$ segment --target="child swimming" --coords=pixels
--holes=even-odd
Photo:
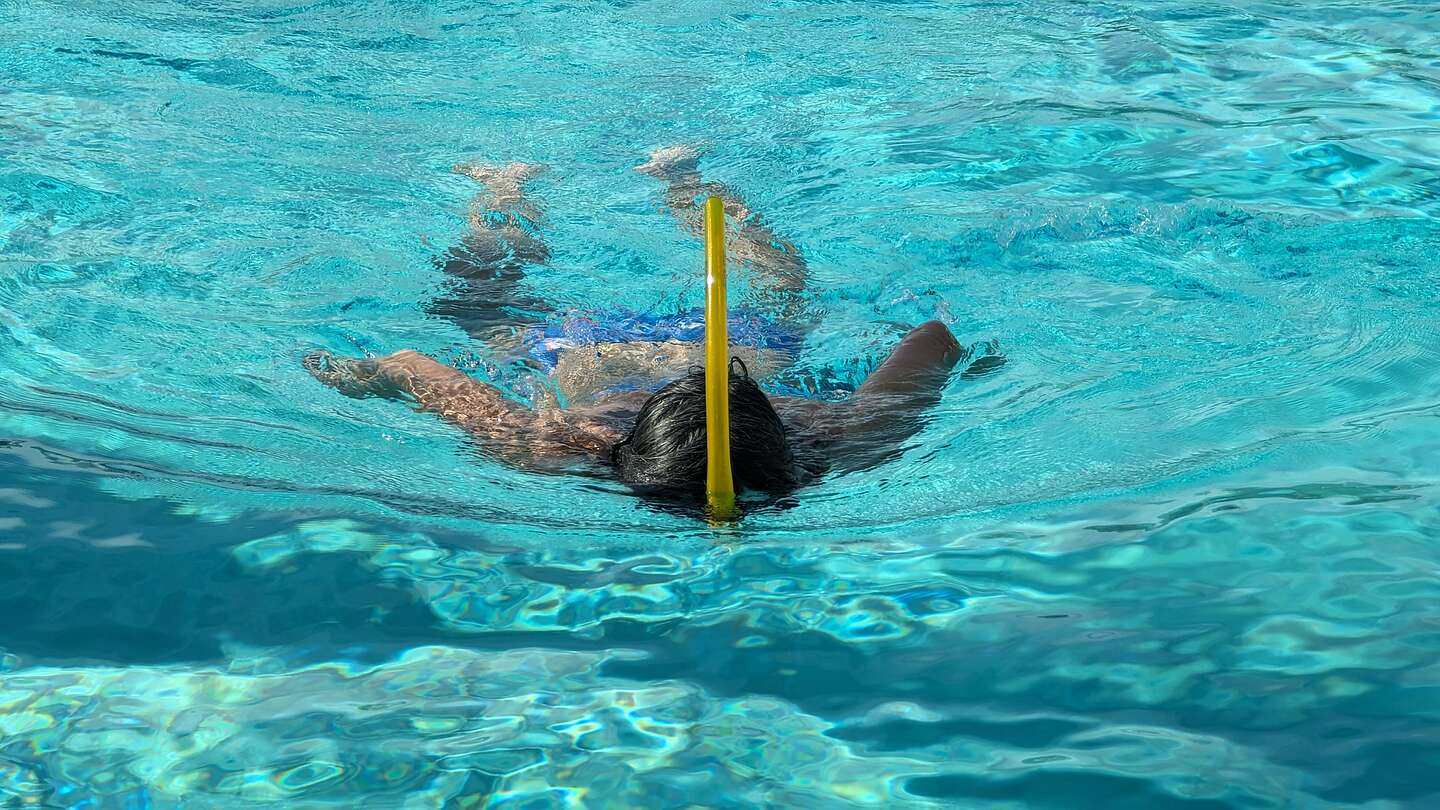
[[[703,314],[692,312],[658,317],[622,311],[556,320],[544,301],[525,294],[520,286],[526,268],[547,262],[549,249],[537,235],[544,215],[523,191],[539,169],[523,163],[500,167],[456,166],[485,187],[470,211],[471,232],[435,263],[458,284],[454,294],[431,303],[430,312],[449,318],[490,347],[517,355],[553,376],[566,407],[550,402],[532,408],[506,397],[498,388],[409,349],[382,358],[352,359],[317,351],[304,358],[305,367],[320,381],[349,396],[406,398],[466,431],[484,449],[512,464],[531,469],[607,468],[636,491],[683,498],[704,496],[706,481],[706,434]],[[991,345],[977,353],[964,350],[946,326],[934,320],[913,328],[852,394],[841,401],[765,394],[751,375],[769,376],[788,367],[803,338],[783,318],[796,308],[807,277],[806,262],[791,242],[779,237],[728,187],[701,179],[696,151],[684,146],[657,150],[637,170],[665,181],[668,209],[697,236],[703,229],[700,199],[717,195],[735,226],[727,251],[757,272],[764,309],[729,313],[733,355],[729,368],[731,460],[736,490],[783,495],[829,472],[868,468],[896,454],[920,426],[958,363],[968,361],[962,377],[973,378],[997,369],[1005,360]]]

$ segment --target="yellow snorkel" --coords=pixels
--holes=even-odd
[[[733,516],[735,509],[735,494],[731,465],[730,438],[728,321],[726,295],[726,270],[723,203],[720,198],[712,196],[705,201],[706,287],[705,332],[707,471],[707,499],[712,517],[725,520]]]

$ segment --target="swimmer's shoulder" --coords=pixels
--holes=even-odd
[[[799,441],[825,447],[842,437],[845,430],[845,418],[849,410],[847,402],[789,396],[770,396],[771,402],[782,421]]]
[[[571,409],[579,415],[593,419],[610,426],[619,431],[622,435],[628,433],[640,411],[653,392],[644,390],[631,390],[606,394],[593,403],[575,407]]]

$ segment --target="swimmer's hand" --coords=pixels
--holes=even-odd
[[[303,359],[302,364],[316,379],[345,395],[355,398],[375,396],[393,397],[403,392],[402,383],[395,373],[395,360],[398,355],[382,358],[352,358],[340,357],[324,350],[313,351]]]

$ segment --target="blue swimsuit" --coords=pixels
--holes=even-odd
[[[699,342],[704,339],[704,310],[698,309],[671,315],[659,315],[622,310],[615,310],[588,317],[569,317],[558,323],[526,328],[524,339],[528,355],[537,361],[547,373],[554,371],[562,351],[611,343],[680,341]],[[752,311],[742,309],[729,312],[729,337],[732,344],[795,353],[803,342],[803,336],[798,332]]]

